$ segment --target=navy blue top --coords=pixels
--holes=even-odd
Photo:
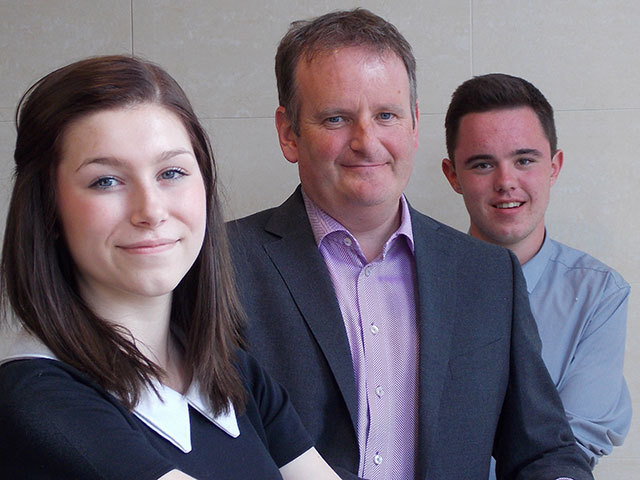
[[[238,358],[238,367],[248,391],[247,410],[236,418],[241,435],[234,439],[191,406],[189,410],[192,450],[186,454],[150,428],[135,415],[124,408],[118,399],[104,390],[91,379],[76,369],[56,360],[36,358],[11,361],[0,367],[0,470],[4,478],[21,479],[155,479],[176,468],[198,479],[281,479],[279,467],[294,459],[312,447],[312,441],[303,427],[284,390],[267,375],[254,359],[240,351]]]

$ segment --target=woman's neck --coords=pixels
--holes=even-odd
[[[130,295],[105,295],[103,291],[98,295],[83,291],[83,296],[90,307],[98,316],[106,320],[124,328],[130,333],[139,351],[148,359],[162,369],[165,374],[162,379],[162,383],[183,394],[188,386],[188,379],[185,378],[183,366],[183,355],[181,346],[170,330],[171,294],[157,297],[149,297]]]

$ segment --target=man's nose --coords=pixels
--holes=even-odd
[[[374,123],[370,120],[358,120],[352,130],[352,134],[350,142],[350,147],[353,151],[365,154],[366,155],[372,152],[375,148],[376,142],[377,142]]]
[[[499,165],[496,170],[495,183],[495,190],[499,192],[504,191],[509,191],[515,189],[517,184],[515,173],[510,166],[505,166]]]

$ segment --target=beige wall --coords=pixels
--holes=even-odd
[[[53,68],[88,55],[132,52],[160,63],[182,83],[211,134],[226,191],[228,217],[237,217],[281,202],[296,185],[297,171],[281,157],[273,128],[273,113],[277,103],[273,66],[275,47],[290,21],[327,12],[332,9],[365,6],[393,21],[413,45],[418,62],[421,144],[407,195],[417,208],[464,231],[468,222],[461,199],[451,191],[439,169],[444,152],[443,116],[453,88],[472,75],[498,71],[521,75],[540,87],[556,110],[560,146],[566,151],[564,169],[554,189],[547,221],[553,237],[590,253],[619,270],[634,288],[629,312],[626,373],[637,413],[640,408],[640,349],[640,251],[635,244],[640,232],[636,204],[640,202],[640,171],[633,160],[640,150],[640,63],[637,50],[640,45],[640,3],[623,0],[547,0],[543,2],[497,0],[427,0],[342,2],[327,0],[270,1],[230,0],[165,1],[133,0],[0,0],[0,160],[7,166],[0,171],[0,202],[5,206],[10,178],[14,135],[13,117],[15,104],[26,87]],[[626,443],[596,469],[597,479],[636,479],[640,461],[640,422],[635,421]]]

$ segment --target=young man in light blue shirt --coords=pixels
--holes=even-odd
[[[490,74],[472,78],[460,85],[453,95],[445,121],[448,157],[442,161],[443,172],[454,190],[462,195],[470,217],[470,235],[511,249],[520,261],[526,281],[531,307],[542,342],[542,357],[558,390],[577,442],[593,467],[600,456],[609,454],[614,446],[621,445],[628,431],[631,419],[631,401],[623,375],[623,363],[629,286],[618,273],[589,255],[552,240],[547,233],[544,218],[551,190],[563,165],[563,152],[558,148],[552,107],[538,89],[524,79],[502,74]]]

